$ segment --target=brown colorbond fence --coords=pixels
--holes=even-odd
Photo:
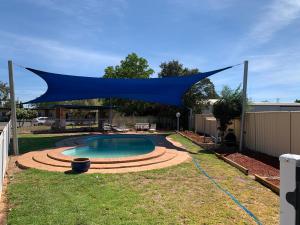
[[[211,114],[196,114],[195,117],[195,132],[205,134],[216,138],[217,136],[218,138],[218,123],[215,117]],[[227,127],[233,129],[237,139],[239,139],[240,133],[240,122],[238,119],[234,119],[236,120],[233,120],[231,125]]]
[[[277,157],[284,153],[300,154],[300,112],[280,111],[270,111],[266,112],[247,112],[245,119],[245,130],[244,143],[246,148],[273,156]],[[214,124],[213,127],[217,128],[217,122],[212,115],[198,114],[195,117],[195,131],[214,136],[218,132],[214,129],[210,129],[212,123]],[[233,128],[238,140],[239,140],[240,128],[239,120],[234,120],[230,128]]]
[[[245,133],[245,147],[254,150],[270,155],[278,157],[282,154],[289,153],[296,154],[300,154],[300,112],[276,111],[271,112],[255,112],[246,114]]]

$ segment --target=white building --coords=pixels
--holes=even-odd
[[[248,108],[247,111],[252,112],[271,111],[300,111],[300,103],[280,103],[262,102],[254,102],[250,103]],[[202,114],[212,114],[213,110],[213,104],[219,99],[209,99],[206,104],[206,107],[202,110]]]
[[[248,111],[252,112],[269,111],[300,111],[300,103],[279,103],[261,102],[257,102],[249,104],[249,108]]]

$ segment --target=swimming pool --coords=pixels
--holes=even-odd
[[[69,156],[77,157],[98,158],[110,158],[127,157],[145,154],[149,153],[154,150],[155,147],[152,141],[148,138],[144,136],[140,135],[99,135],[101,136],[86,138],[83,145],[78,147],[63,151],[62,154]]]

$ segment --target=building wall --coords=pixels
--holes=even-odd
[[[249,111],[252,112],[272,111],[300,111],[300,106],[299,104],[295,104],[295,106],[291,105],[287,106],[289,105],[250,105],[249,107]]]

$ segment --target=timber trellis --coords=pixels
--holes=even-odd
[[[1,194],[3,189],[4,179],[6,172],[8,161],[8,155],[10,142],[11,132],[11,121],[9,121],[3,129],[0,135],[0,172],[1,176],[0,181],[0,196]]]
[[[300,112],[286,111],[270,111],[266,112],[247,112],[245,116],[244,143],[244,148],[264,153],[273,156],[278,157],[283,154],[289,153],[294,154],[300,154]],[[195,131],[216,137],[218,124],[215,118],[211,115],[197,114],[195,118]],[[238,120],[234,120],[230,128],[233,128],[238,140],[239,140],[239,134],[240,126]]]

